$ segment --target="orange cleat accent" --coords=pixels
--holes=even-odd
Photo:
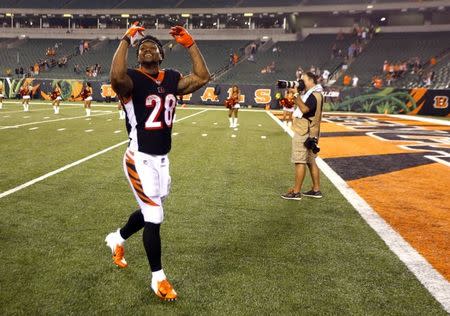
[[[123,240],[120,236],[120,234],[119,229],[117,232],[109,233],[105,239],[106,245],[110,248],[112,253],[113,263],[120,268],[126,268],[128,265],[124,257],[124,247],[122,244]]]
[[[113,258],[113,263],[119,267],[120,268],[126,268],[128,265],[124,257],[124,247],[120,245],[116,245],[115,250],[115,251],[112,256]]]
[[[172,286],[167,279],[157,283],[158,290],[154,292],[161,300],[166,301],[175,301],[177,298],[177,294],[175,290],[174,290]]]

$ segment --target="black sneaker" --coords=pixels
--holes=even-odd
[[[309,191],[301,193],[305,196],[315,198],[321,198],[323,197],[321,192],[320,190],[318,191],[311,190]]]
[[[294,193],[293,189],[287,192],[289,193],[283,194],[280,196],[284,199],[291,200],[301,200],[301,198],[302,194],[300,192]]]

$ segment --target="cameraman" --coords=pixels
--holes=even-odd
[[[300,200],[302,196],[301,189],[305,175],[307,164],[310,171],[313,184],[312,190],[302,194],[309,197],[319,198],[323,197],[320,191],[320,174],[315,159],[319,151],[318,142],[320,131],[320,125],[323,103],[322,87],[317,84],[318,80],[317,76],[310,72],[302,74],[301,80],[295,83],[299,92],[305,91],[303,95],[296,94],[295,101],[296,108],[294,112],[293,126],[294,134],[292,141],[292,161],[295,165],[295,187],[285,194],[281,195],[282,198],[292,200]],[[286,85],[279,81],[278,87]]]

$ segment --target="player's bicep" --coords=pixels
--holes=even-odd
[[[127,75],[126,75],[122,78],[111,79],[111,86],[112,88],[119,96],[124,97],[128,97],[131,95],[133,87],[133,82],[131,78]]]
[[[191,93],[199,89],[200,87],[204,85],[204,83],[196,76],[192,74],[191,74],[184,77],[180,78],[177,88],[177,94],[182,95],[186,94]]]

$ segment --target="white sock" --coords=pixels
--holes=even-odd
[[[59,106],[57,106],[55,110],[55,113],[58,114],[59,114]]]
[[[121,245],[123,245],[125,241],[125,239],[121,236],[120,232],[120,228],[118,228],[116,232],[117,238],[117,242]]]
[[[234,127],[237,127],[238,118],[234,118]]]
[[[152,275],[151,286],[155,293],[156,292],[158,291],[158,282],[160,282],[166,279],[166,276],[163,270],[164,269],[162,269],[158,271],[152,272]]]
[[[288,121],[287,124],[288,127],[291,127],[292,125],[292,121]]]
[[[90,116],[91,112],[92,111],[88,108],[86,108],[86,115],[89,116]]]
[[[0,108],[1,110],[3,105],[2,102],[0,102]]]
[[[26,111],[29,111],[29,104],[26,104]]]
[[[229,118],[230,126],[231,128],[233,125],[233,118],[231,117]]]
[[[24,102],[23,105],[24,111],[26,111],[26,104]]]

